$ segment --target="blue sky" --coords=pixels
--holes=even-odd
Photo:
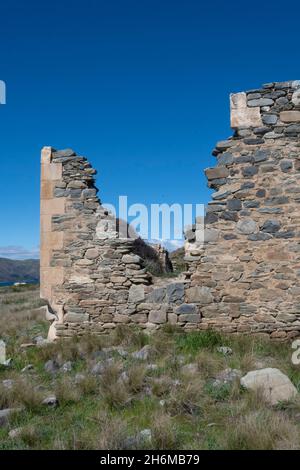
[[[1,1],[1,19],[0,44],[1,58],[0,79],[7,83],[7,104],[0,107],[1,137],[0,141],[1,171],[0,199],[1,205],[0,256],[28,257],[32,253],[36,255],[39,242],[39,169],[40,149],[45,145],[61,148],[70,147],[89,158],[99,172],[97,182],[103,202],[116,203],[119,195],[128,195],[129,203],[205,203],[210,199],[202,169],[215,164],[211,152],[215,142],[230,135],[228,94],[232,92],[254,88],[265,82],[300,79],[299,48],[300,44],[299,27],[300,3],[292,0],[287,5],[274,1],[226,1],[203,2],[199,0],[171,1],[162,0],[56,1]]]

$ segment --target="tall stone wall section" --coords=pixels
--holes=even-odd
[[[199,220],[188,233],[185,246],[187,269],[185,274],[171,280],[153,279],[144,267],[143,260],[134,253],[134,240],[120,236],[115,219],[100,203],[94,183],[95,171],[87,160],[70,150],[57,151],[47,146],[42,150],[41,201],[41,296],[48,301],[50,324],[49,339],[87,333],[103,334],[121,324],[139,325],[144,328],[155,329],[168,322],[188,330],[212,328],[232,333],[263,333],[281,341],[296,336],[300,333],[300,184],[300,81],[267,84],[260,89],[231,95],[231,123],[234,133],[229,139],[217,143],[213,153],[218,161],[215,167],[206,169],[209,187],[215,190],[206,210],[204,230]],[[204,243],[200,242],[200,233],[204,236]]]
[[[218,142],[213,153],[217,159],[217,166],[205,170],[209,186],[215,190],[206,211],[205,222],[205,246],[197,245],[192,236],[187,244],[187,259],[190,265],[188,278],[192,281],[188,299],[200,306],[202,318],[200,328],[215,328],[230,332],[264,332],[275,338],[282,339],[298,335],[300,329],[300,150],[300,81],[266,84],[260,89],[231,95],[231,125],[235,130],[233,137],[227,140]]]
[[[173,283],[164,290],[159,289],[153,293],[152,277],[144,267],[143,259],[134,253],[135,239],[120,235],[120,223],[100,203],[94,183],[95,171],[85,157],[79,156],[71,149],[57,151],[48,146],[42,150],[41,167],[41,297],[48,302],[48,318],[52,321],[49,332],[49,338],[65,337],[87,333],[103,334],[119,324],[138,324],[145,328],[156,328],[172,319],[173,306],[183,302],[185,283]],[[190,318],[186,317],[183,324],[188,323]],[[124,223],[122,229],[128,229]]]

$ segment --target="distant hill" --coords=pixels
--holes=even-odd
[[[0,282],[26,282],[30,281],[39,282],[39,260],[35,259],[23,260],[13,260],[5,258],[0,258]]]
[[[186,262],[184,261],[185,253],[185,249],[186,248],[182,247],[170,253],[170,258],[175,272],[181,272],[186,270]]]

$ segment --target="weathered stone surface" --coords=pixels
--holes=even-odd
[[[265,150],[257,150],[254,154],[254,162],[258,163],[264,161],[266,161],[269,157],[269,152]]]
[[[147,295],[147,302],[152,303],[160,303],[166,301],[166,288],[157,288],[155,289]]]
[[[288,122],[286,123],[295,122],[300,122],[300,111],[296,111],[290,110],[292,111],[282,111],[280,114],[280,120],[283,122]]]
[[[98,249],[93,249],[91,248],[86,251],[85,257],[90,260],[93,260],[99,257],[99,253]]]
[[[149,314],[148,321],[152,323],[166,323],[167,319],[167,316],[166,309],[162,307],[160,310],[151,310]]]
[[[257,230],[257,226],[256,222],[252,219],[241,219],[237,224],[237,231],[242,234],[249,234],[253,233]]]
[[[292,96],[292,103],[296,106],[300,106],[300,89],[299,89],[295,91],[294,92]]]
[[[59,364],[54,360],[49,360],[45,363],[44,368],[44,370],[49,373],[54,374],[58,372],[59,370]]]
[[[241,200],[237,199],[231,199],[227,201],[227,206],[228,210],[233,211],[237,211],[241,210],[242,206],[242,204]]]
[[[186,314],[182,315],[179,315],[179,322],[196,323],[200,322],[201,318],[202,317],[198,314]]]
[[[205,171],[206,177],[207,175],[208,180],[212,180],[218,178],[226,178],[229,174],[229,170],[224,166],[218,166],[220,167],[211,168],[207,168]]]
[[[211,242],[215,242],[218,240],[219,236],[219,231],[215,229],[208,229],[208,228],[204,230],[204,240],[206,243]]]
[[[233,163],[234,159],[232,154],[228,152],[224,152],[218,159],[218,164],[221,165],[229,165]]]
[[[187,288],[186,294],[186,298],[188,303],[190,303],[209,304],[213,302],[213,297],[209,288],[207,287],[200,287],[196,286],[188,289]]]
[[[244,177],[251,177],[257,174],[258,172],[258,168],[255,166],[247,166],[249,167],[245,167],[242,169],[242,173]]]
[[[129,297],[128,299],[130,303],[136,303],[143,302],[145,299],[145,290],[143,285],[132,285],[129,290]]]
[[[58,400],[56,396],[54,395],[50,395],[43,399],[41,404],[49,407],[55,407],[59,405]]]
[[[145,360],[149,359],[150,356],[153,351],[149,345],[145,345],[142,349],[131,354],[134,359]]]
[[[265,221],[261,228],[262,231],[265,232],[269,233],[273,233],[277,232],[280,228],[281,227],[281,223],[277,220],[273,219],[269,219]]]
[[[290,160],[282,160],[280,163],[280,167],[283,172],[287,172],[293,168],[293,162]]]
[[[176,313],[181,315],[188,314],[193,314],[197,313],[197,309],[196,305],[192,304],[184,304],[186,303],[182,304],[178,307],[176,309]]]
[[[279,370],[275,368],[267,368],[264,369],[248,372],[245,376],[241,378],[241,385],[250,390],[256,391],[261,390],[265,399],[272,405],[275,405],[281,402],[293,400],[298,394],[297,390],[286,375],[285,375]]]
[[[212,384],[214,387],[220,387],[224,385],[230,385],[239,380],[242,375],[241,371],[237,369],[228,368],[218,373],[220,374],[217,374]]]
[[[66,323],[79,323],[89,321],[89,315],[85,313],[82,313],[68,312],[65,316],[64,318]]]
[[[245,93],[230,94],[231,121],[231,128],[248,127],[259,127],[262,125],[262,121],[259,107],[249,108],[247,105],[247,97]]]
[[[232,140],[228,140],[226,141],[220,141],[216,144],[216,148],[219,150],[225,150],[233,146],[235,142]]]
[[[142,260],[141,259],[138,255],[127,255],[129,254],[122,256],[122,261],[127,264],[140,264]]]
[[[167,298],[170,303],[182,300],[184,296],[184,290],[185,284],[183,283],[172,283],[167,286],[166,291]]]
[[[255,107],[260,106],[258,107],[266,106],[270,106],[274,104],[274,102],[272,99],[266,98],[258,98],[260,99],[251,100],[247,103],[249,107]]]
[[[8,408],[0,410],[0,427],[3,427],[9,423],[9,420],[11,416],[21,411],[23,411],[19,408]]]
[[[277,115],[273,114],[266,114],[262,116],[262,120],[264,124],[269,125],[274,125],[276,124],[278,119]]]

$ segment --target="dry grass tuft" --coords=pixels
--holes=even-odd
[[[151,430],[152,432],[152,440],[154,449],[161,450],[177,450],[180,446],[180,438],[178,429],[173,420],[167,413],[161,412],[153,417],[153,422]]]
[[[131,399],[128,389],[124,381],[120,380],[120,366],[117,364],[113,364],[106,367],[106,368],[101,376],[100,383],[100,394],[101,396],[110,408],[121,408],[129,404]]]
[[[227,428],[225,444],[225,448],[231,450],[273,450],[282,448],[291,449],[299,448],[299,431],[295,425],[287,418],[283,414],[279,414],[269,410],[259,410],[238,418],[232,425]]]
[[[79,389],[75,387],[73,382],[70,378],[66,377],[63,377],[56,381],[55,388],[55,395],[59,403],[59,405],[67,405],[79,402],[81,398],[80,390]]]
[[[145,378],[146,370],[144,365],[135,364],[130,368],[128,369],[127,374],[128,378],[126,382],[127,382],[127,386],[129,391],[133,393],[136,393],[141,392],[145,383]]]

